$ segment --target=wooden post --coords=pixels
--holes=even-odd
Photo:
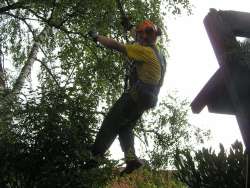
[[[249,159],[249,155],[247,152],[246,159],[246,165],[247,163],[246,168],[246,181],[245,186],[246,184],[245,188],[249,188],[250,186],[250,175],[249,171],[250,167]]]
[[[224,71],[225,71],[223,67],[220,67],[214,74],[191,103],[191,106],[193,113],[200,113],[202,109],[206,106],[210,112],[224,114],[234,115],[235,111],[231,101],[231,99],[227,90],[224,78]]]
[[[224,76],[225,83],[233,105],[235,110],[236,116],[241,133],[245,144],[247,153],[250,153],[250,101],[245,99],[243,95],[250,96],[249,87],[250,89],[250,81],[244,82],[245,92],[241,91],[242,85],[239,85],[239,75],[241,79],[247,79],[248,73],[246,70],[239,68],[239,59],[237,56],[237,50],[235,54],[235,49],[239,49],[239,45],[236,40],[233,29],[229,22],[224,20],[225,15],[227,15],[231,12],[225,12],[228,14],[223,14],[223,11],[217,11],[212,9],[206,17],[205,16],[204,22],[207,32],[211,42],[218,61],[221,66],[223,66],[225,71]],[[231,18],[233,17],[233,14],[230,14]],[[248,14],[249,18],[250,21],[250,14]]]
[[[0,89],[5,89],[5,82],[4,67],[4,57],[2,51],[2,46],[0,42]]]
[[[211,42],[218,61],[220,65],[224,67],[225,71],[224,77],[226,86],[235,110],[235,113],[238,123],[246,148],[246,152],[248,157],[250,152],[250,99],[249,101],[250,93],[250,82],[248,78],[249,70],[244,69],[239,65],[240,61],[239,57],[237,57],[237,50],[234,49],[239,49],[239,46],[236,40],[236,35],[241,36],[250,37],[250,14],[246,13],[231,11],[216,11],[215,9],[211,9],[208,15],[205,17],[204,22],[207,32]],[[250,188],[249,177],[249,162],[247,157],[246,172],[246,188]]]

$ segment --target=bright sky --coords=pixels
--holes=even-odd
[[[191,0],[195,7],[193,10],[193,15],[189,16],[183,16],[173,19],[167,20],[168,30],[170,40],[169,49],[170,57],[168,61],[168,66],[166,82],[166,91],[176,89],[182,97],[187,97],[191,102],[218,68],[218,64],[203,24],[203,20],[210,8],[215,8],[218,10],[232,10],[250,12],[250,0],[201,0]],[[235,116],[213,114],[204,109],[199,115],[190,113],[190,122],[193,124],[205,129],[210,129],[212,133],[212,139],[209,144],[217,148],[219,143],[223,143],[224,146],[228,147],[237,139],[242,141],[242,139]]]

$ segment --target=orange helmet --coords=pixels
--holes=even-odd
[[[137,34],[142,32],[146,34],[146,38],[145,36],[144,41],[150,42],[151,43],[155,43],[155,42],[157,38],[157,36],[160,36],[161,35],[161,31],[154,23],[149,20],[145,20],[143,21],[137,25],[135,29],[136,33],[136,37],[137,35]]]
[[[154,31],[156,34],[157,30],[157,29],[153,22],[152,22],[149,20],[144,20],[143,22],[139,23],[136,27],[136,32],[142,32],[146,30],[146,29],[150,29]]]

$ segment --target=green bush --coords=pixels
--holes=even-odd
[[[175,160],[175,165],[177,169],[176,178],[181,181],[190,187],[195,188],[213,188],[217,187],[222,188],[239,188],[244,187],[245,182],[245,178],[246,156],[244,155],[242,143],[238,141],[231,145],[230,152],[227,154],[222,144],[220,144],[220,150],[217,155],[211,148],[209,149],[203,148],[202,150],[195,152],[192,156],[192,152],[188,150],[184,151],[178,151]]]
[[[142,169],[136,171],[131,174],[124,177],[118,177],[113,179],[106,188],[185,188],[186,186],[181,182],[175,179],[172,171],[161,171],[151,170],[148,168],[140,168]]]
[[[91,123],[97,121],[94,114],[87,113],[86,103],[82,103],[83,97],[76,97],[72,100],[58,90],[42,93],[36,102],[35,100],[28,101],[24,104],[15,104],[13,111],[15,115],[12,121],[2,121],[0,125],[0,188],[14,188],[29,187],[33,188],[80,187],[94,187],[98,188],[104,184],[111,177],[112,171],[112,161],[102,161],[103,167],[99,169],[85,170],[84,167],[85,162],[89,160],[90,154],[88,147],[92,144],[91,127]]]

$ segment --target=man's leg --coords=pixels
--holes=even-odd
[[[134,136],[133,131],[131,127],[126,127],[122,129],[121,129],[119,133],[119,138],[120,144],[125,156],[126,167],[121,173],[121,175],[128,174],[132,172],[137,169],[143,165],[143,162],[138,159],[135,152],[134,145]]]
[[[101,158],[111,145],[118,134],[120,129],[129,123],[129,119],[127,119],[131,116],[129,111],[131,107],[133,104],[129,97],[128,98],[128,94],[123,94],[111,109],[105,118],[97,135],[96,138],[94,145],[93,144],[92,152],[94,156],[101,156]]]
[[[136,157],[134,146],[134,135],[133,131],[131,127],[123,127],[119,132],[119,139],[122,151],[124,152],[125,160],[126,161],[132,160],[137,158]]]
[[[134,136],[133,129],[136,125],[137,120],[140,118],[143,112],[139,107],[138,109],[138,105],[136,105],[132,99],[133,98],[129,98],[131,101],[132,102],[128,104],[132,104],[134,105],[127,106],[126,116],[128,120],[127,123],[128,124],[123,125],[119,130],[119,139],[122,150],[124,153],[126,165],[126,167],[122,174],[126,173],[130,173],[134,170],[142,166],[142,162],[137,158],[134,147]]]
[[[102,158],[103,157],[105,153],[111,145],[118,134],[119,127],[124,123],[125,123],[123,112],[124,107],[126,104],[126,96],[123,94],[118,100],[112,107],[105,118],[104,119],[100,129],[98,133],[97,134],[95,141],[91,149],[92,154],[94,158],[95,159],[90,159],[84,166],[84,168],[89,169],[97,167],[99,165],[98,158]]]

